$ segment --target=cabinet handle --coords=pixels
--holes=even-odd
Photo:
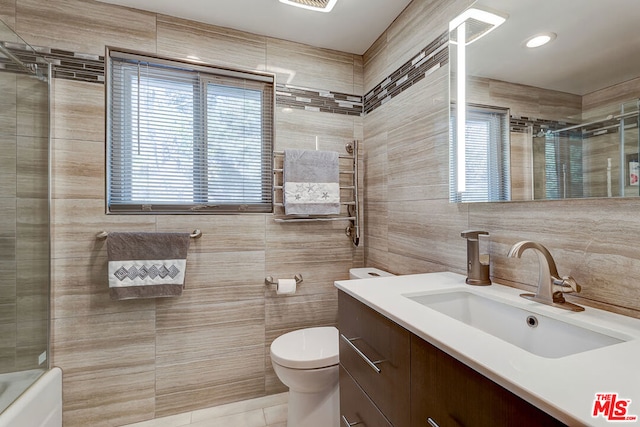
[[[345,342],[364,360],[372,369],[378,373],[381,373],[381,369],[375,366],[383,361],[377,361],[373,362],[363,353],[351,342],[360,338],[355,338],[349,339],[343,334],[341,334],[341,339]]]
[[[439,425],[430,417],[427,418],[427,423],[432,427],[439,427]]]
[[[341,418],[342,421],[345,426],[348,427],[354,426],[360,424],[362,423],[360,421],[354,422],[353,423],[349,422],[346,416],[342,415]]]

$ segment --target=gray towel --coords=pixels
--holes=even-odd
[[[323,151],[299,150],[290,149],[284,151],[284,191],[284,206],[286,215],[327,215],[340,213],[339,162],[339,156],[337,152]]]
[[[110,294],[111,298],[115,300],[179,296],[182,292],[184,286],[187,252],[190,242],[190,233],[151,233],[109,232],[107,239],[108,266]]]

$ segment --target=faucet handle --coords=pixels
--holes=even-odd
[[[461,233],[461,237],[464,238],[468,239],[477,240],[479,237],[479,235],[486,235],[490,234],[486,231],[476,230],[466,230],[462,232]]]
[[[553,291],[559,291],[565,293],[575,292],[578,293],[581,291],[581,286],[570,276],[565,276],[561,278],[563,279],[559,279],[555,277],[552,278],[553,282]]]

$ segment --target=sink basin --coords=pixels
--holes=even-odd
[[[407,298],[450,317],[494,336],[538,356],[549,358],[558,358],[624,342],[624,340],[565,322],[466,291],[453,291],[442,293],[415,295],[403,295]]]

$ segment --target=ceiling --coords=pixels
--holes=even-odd
[[[283,4],[276,0],[98,0],[108,3],[154,12],[267,36],[360,55],[366,51],[412,0],[339,0],[332,11],[328,13],[311,11]]]
[[[640,0],[479,0],[474,7],[509,15],[504,24],[469,46],[467,52],[467,68],[474,75],[582,95],[640,76],[640,33],[638,26],[640,15]],[[528,37],[546,31],[556,32],[557,39],[545,46],[534,49],[523,48],[523,43]]]

